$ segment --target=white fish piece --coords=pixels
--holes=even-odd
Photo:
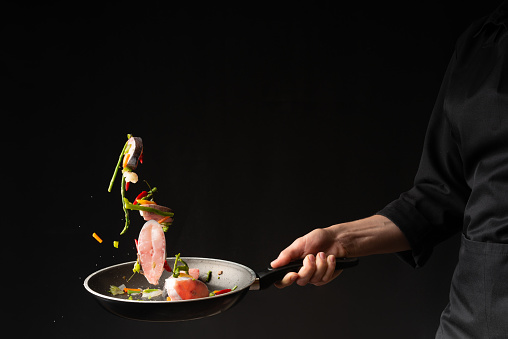
[[[138,179],[138,175],[134,172],[130,171],[125,171],[124,169],[123,174],[124,178],[125,176],[126,182],[128,182],[137,183]]]
[[[156,285],[164,269],[164,263],[166,259],[166,245],[165,236],[161,225],[156,220],[149,220],[144,225],[140,232],[138,239],[138,254],[143,273],[150,284]]]
[[[172,276],[165,280],[165,289],[172,301],[179,300],[185,300],[201,298],[208,297],[209,293],[207,286],[202,282],[188,275],[177,277],[176,279]]]

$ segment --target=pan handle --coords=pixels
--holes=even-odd
[[[294,261],[287,265],[276,269],[270,267],[262,271],[257,273],[257,278],[255,283],[251,286],[250,290],[264,289],[269,287],[276,282],[281,280],[287,273],[292,272],[298,272],[303,265],[303,259],[301,260]],[[356,266],[359,262],[359,258],[336,258],[336,270],[340,270]]]

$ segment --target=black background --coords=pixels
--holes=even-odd
[[[437,247],[431,260],[421,270],[413,270],[391,254],[363,258],[360,265],[324,287],[307,286],[252,292],[235,308],[211,318],[181,323],[148,323],[126,320],[104,312],[82,286],[87,275],[100,268],[135,259],[134,242],[143,223],[134,213],[130,232],[119,237],[123,224],[118,182],[111,193],[107,193],[108,183],[128,132],[144,138],[144,160],[137,173],[160,191],[158,202],[176,210],[176,220],[166,235],[168,255],[202,256],[236,261],[260,271],[287,245],[312,229],[369,216],[410,188],[417,167],[427,123],[456,39],[471,21],[487,14],[497,6],[497,0],[468,4],[458,1],[369,2],[293,2],[289,5],[255,2],[228,6],[162,2],[154,3],[102,2],[96,5],[86,2],[51,2],[28,5],[11,2],[2,4],[1,52],[2,106],[7,175],[5,203],[15,207],[5,226],[3,255],[8,270],[2,287],[9,290],[8,301],[16,309],[9,316],[23,333],[36,330],[55,338],[121,338],[180,335],[195,338],[230,338],[332,336],[347,338],[432,338],[447,297],[458,245],[456,237]],[[128,191],[130,200],[145,187],[140,181]],[[90,236],[95,231],[105,240],[101,245]],[[112,241],[120,240],[120,249],[113,248]]]

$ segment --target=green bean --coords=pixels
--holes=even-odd
[[[111,192],[112,188],[122,161],[122,159],[124,155],[128,144],[128,140],[127,141],[124,146],[120,155],[111,180],[110,183],[108,190],[108,192]],[[130,135],[128,135],[128,139],[130,138]]]
[[[126,204],[128,201],[125,197],[125,177],[123,176],[122,175],[121,188],[122,206],[124,211],[125,217],[125,224],[124,228],[120,234],[121,235],[122,235],[126,232],[129,227],[130,223],[129,214]]]

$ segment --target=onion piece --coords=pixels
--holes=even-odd
[[[145,298],[151,299],[151,298],[162,295],[163,293],[163,291],[159,289],[145,289],[147,290],[143,290],[143,292],[142,297]]]

